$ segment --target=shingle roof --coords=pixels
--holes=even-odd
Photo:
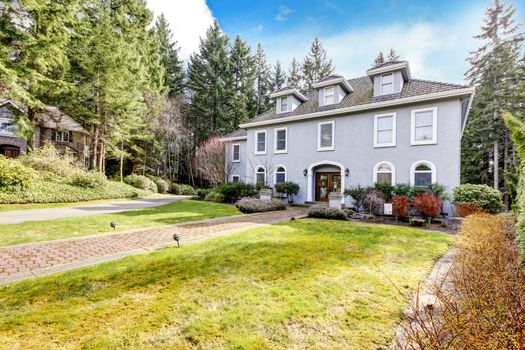
[[[222,138],[225,139],[232,138],[243,137],[247,136],[247,131],[244,129],[238,129],[228,134],[223,136]]]
[[[40,125],[46,128],[62,130],[73,131],[87,134],[87,131],[79,124],[69,116],[61,112],[57,107],[48,106],[45,111],[38,114],[39,120]]]
[[[459,89],[468,88],[464,85],[416,79],[412,79],[405,83],[400,93],[375,97],[373,95],[373,83],[369,76],[360,77],[348,80],[349,84],[353,87],[354,91],[346,95],[339,104],[319,107],[318,90],[313,90],[304,95],[309,99],[300,105],[293,111],[288,113],[276,114],[275,108],[247,121],[246,123],[274,120],[286,117],[342,108],[365,105],[378,102],[397,99],[417,96]]]

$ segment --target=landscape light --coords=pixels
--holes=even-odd
[[[111,227],[115,230],[117,226],[117,223],[115,222],[111,222],[110,224],[110,228]]]
[[[175,233],[173,236],[174,241],[178,242],[177,243],[177,247],[180,248],[180,242],[179,244],[180,238],[179,234]]]

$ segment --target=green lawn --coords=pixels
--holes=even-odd
[[[391,282],[405,292],[416,290],[417,283],[424,280],[436,258],[446,252],[452,236],[409,228],[334,221],[306,219],[256,229],[213,239],[200,243],[186,244],[180,249],[172,248],[53,276],[31,280],[0,288],[0,348],[41,349],[161,349],[383,349],[392,336],[406,306]]]
[[[0,225],[0,246],[34,242],[102,233],[112,230],[109,225],[113,221],[118,224],[116,231],[120,231],[140,228],[157,227],[191,221],[201,220],[225,216],[241,215],[240,211],[231,205],[192,200],[185,200],[157,207],[110,214],[104,214],[81,217],[66,218],[44,221],[32,221],[18,224]]]

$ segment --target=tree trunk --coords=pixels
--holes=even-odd
[[[507,128],[505,128],[504,131],[504,142],[503,167],[504,195],[504,210],[507,211],[509,210],[509,196],[508,175],[508,163],[509,159],[508,155],[509,149],[509,133]]]
[[[494,177],[493,188],[497,190],[499,189],[499,139],[498,135],[496,135],[494,140],[493,147],[493,159],[494,173]],[[493,112],[493,117],[495,125],[497,124],[498,114],[497,110],[495,108]]]
[[[98,149],[99,135],[99,129],[97,125],[93,125],[92,142],[92,146],[90,164],[90,169],[96,169],[98,163],[97,162]]]
[[[121,141],[121,146],[120,163],[120,181],[123,182],[123,163],[124,159],[123,146],[123,141]]]

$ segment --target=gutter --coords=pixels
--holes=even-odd
[[[222,138],[221,137],[220,141],[227,142],[234,141],[238,141],[247,140],[247,136],[240,136],[236,137]]]
[[[317,112],[310,113],[263,121],[241,124],[239,128],[251,128],[266,125],[277,124],[289,122],[305,120],[341,114],[346,114],[369,110],[418,102],[423,102],[431,100],[440,99],[464,95],[467,94],[474,95],[475,89],[470,87],[468,88],[458,89],[435,93],[397,99],[373,103],[362,105]]]

